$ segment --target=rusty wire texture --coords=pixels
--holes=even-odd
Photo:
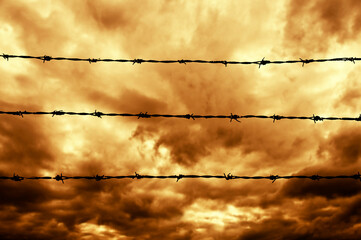
[[[230,113],[230,115],[204,115],[186,114],[182,115],[168,114],[149,114],[148,112],[132,113],[106,113],[100,112],[96,110],[93,112],[68,112],[60,110],[53,111],[47,112],[42,111],[38,112],[18,111],[0,111],[0,116],[1,114],[8,115],[14,115],[24,117],[24,115],[43,115],[62,116],[67,115],[90,116],[94,116],[100,118],[104,116],[114,116],[127,117],[148,118],[174,118],[193,119],[191,120],[200,119],[211,119],[215,118],[220,119],[230,119],[230,123],[233,120],[240,122],[239,119],[257,118],[262,119],[273,119],[273,122],[284,119],[295,120],[311,120],[315,122],[327,120],[352,121],[361,121],[361,114],[357,117],[322,117],[318,115],[308,116],[294,116],[270,115],[239,115]]]
[[[347,61],[351,62],[355,64],[356,61],[361,61],[361,58],[353,57],[328,58],[322,59],[304,59],[300,58],[297,60],[276,60],[272,61],[263,59],[258,61],[238,61],[216,60],[189,60],[185,59],[177,60],[163,60],[141,59],[138,58],[134,59],[122,59],[100,58],[87,58],[65,57],[53,57],[46,55],[40,56],[18,55],[4,54],[3,52],[2,57],[7,61],[12,58],[33,59],[41,60],[44,64],[47,61],[79,61],[92,63],[101,62],[113,62],[138,64],[145,63],[174,63],[185,64],[190,63],[213,64],[223,64],[224,66],[231,65],[258,65],[260,69],[261,65],[274,64],[281,64],[302,63],[302,67],[306,64],[313,63],[332,62]]]
[[[303,175],[279,176],[281,175],[259,176],[237,176],[230,173],[221,175],[185,175],[181,174],[177,175],[140,175],[136,171],[134,175],[129,175],[109,176],[105,175],[85,176],[63,176],[63,174],[57,175],[54,177],[46,176],[24,177],[17,175],[14,173],[12,177],[6,176],[0,176],[0,179],[17,181],[19,182],[23,180],[51,180],[62,181],[64,184],[64,180],[73,179],[78,180],[83,179],[101,181],[101,180],[118,179],[176,179],[177,183],[180,179],[193,178],[201,178],[208,179],[213,178],[229,180],[239,179],[252,180],[263,179],[267,179],[272,181],[272,183],[279,179],[309,179],[313,180],[330,179],[350,179],[361,180],[361,176],[359,172],[353,175],[319,176],[318,174],[309,176]]]

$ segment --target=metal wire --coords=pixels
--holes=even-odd
[[[191,120],[200,119],[211,119],[215,118],[220,119],[230,119],[230,123],[233,120],[240,122],[239,119],[257,118],[262,119],[273,119],[273,123],[277,120],[287,119],[292,120],[311,120],[315,123],[319,121],[329,120],[350,121],[361,121],[361,114],[357,117],[322,117],[317,115],[309,116],[294,116],[270,115],[239,115],[230,113],[230,115],[202,115],[186,114],[182,115],[166,114],[150,114],[147,112],[144,113],[142,112],[136,114],[134,113],[106,113],[100,112],[96,110],[93,112],[67,112],[60,110],[54,110],[56,111],[44,112],[12,111],[0,111],[0,116],[1,114],[8,115],[12,115],[24,117],[24,115],[52,115],[52,117],[57,116],[71,115],[86,116],[94,116],[100,118],[104,116],[114,116],[127,117],[148,118],[174,118],[193,119]]]
[[[178,60],[171,60],[133,59],[126,59],[94,58],[86,58],[64,57],[52,57],[47,55],[41,56],[18,55],[4,54],[3,52],[2,57],[7,61],[11,58],[34,59],[40,60],[44,63],[47,61],[53,61],[51,60],[60,61],[80,61],[92,63],[101,62],[114,62],[138,64],[145,63],[175,63],[184,64],[191,63],[214,64],[222,64],[227,67],[227,65],[251,65],[249,64],[258,65],[260,69],[260,67],[268,64],[281,64],[302,63],[302,67],[306,64],[312,63],[348,61],[354,63],[361,60],[361,58],[353,57],[330,58],[326,59],[305,59],[299,58],[299,60],[278,60],[272,61],[263,59],[259,61],[238,61],[216,60],[188,60],[184,59]]]
[[[229,180],[239,179],[252,180],[263,179],[267,179],[272,181],[272,183],[279,179],[309,179],[313,180],[330,179],[350,179],[361,180],[361,176],[359,172],[357,174],[351,175],[324,176],[317,175],[308,176],[304,175],[300,175],[282,176],[278,175],[262,176],[237,176],[230,173],[221,175],[185,175],[181,174],[177,175],[140,175],[136,171],[134,175],[129,175],[109,176],[105,175],[85,176],[64,176],[61,174],[54,177],[46,176],[24,177],[14,174],[10,177],[6,176],[0,176],[0,179],[17,181],[19,182],[23,180],[51,180],[62,181],[64,184],[64,180],[72,179],[77,180],[83,179],[101,181],[101,180],[118,179],[176,179],[177,183],[180,179],[191,178],[204,178],[208,179],[213,178]]]

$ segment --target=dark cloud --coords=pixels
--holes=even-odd
[[[157,149],[162,145],[171,149],[171,154],[172,158],[176,163],[186,165],[194,165],[200,157],[204,156],[209,154],[209,150],[202,139],[198,138],[194,138],[195,135],[199,134],[199,131],[190,131],[187,129],[178,128],[174,131],[170,131],[166,134],[162,135],[157,141],[155,148]]]
[[[113,109],[117,112],[136,113],[149,111],[147,112],[151,113],[163,113],[167,112],[167,102],[159,100],[155,98],[149,97],[135,90],[124,89],[120,95],[121,96],[113,97],[104,92],[96,91],[91,92],[88,96],[89,100],[94,102],[98,106],[103,106],[109,109]]]
[[[21,183],[6,181],[0,182],[0,192],[1,196],[7,196],[1,198],[0,220],[2,223],[0,229],[0,239],[73,239],[69,236],[74,235],[66,229],[63,225],[59,225],[61,222],[57,216],[53,213],[60,210],[47,205],[49,205],[53,201],[71,201],[72,196],[69,192],[63,191],[64,192],[57,191],[50,187],[48,183],[38,182],[34,182],[37,180],[29,180]],[[16,231],[9,231],[9,229],[16,229]]]
[[[361,219],[360,214],[361,198],[358,194],[357,198],[353,199],[349,204],[346,204],[342,206],[342,211],[341,211],[335,216],[335,220],[338,222],[341,222],[347,224],[355,224],[359,223]],[[359,228],[358,233],[361,233],[360,229]]]
[[[349,74],[348,75],[343,82],[342,82],[338,85],[341,90],[342,88],[342,92],[340,95],[339,99],[335,102],[334,106],[337,108],[344,107],[346,107],[353,111],[358,111],[356,110],[360,107],[359,104],[361,95],[359,94],[358,89],[360,88],[360,84],[358,80],[358,73],[359,71],[357,67],[356,69]]]
[[[355,197],[330,200],[324,198],[314,197],[300,201],[284,201],[282,205],[273,212],[269,218],[258,222],[248,223],[251,227],[242,234],[239,239],[357,239],[360,235],[360,229],[356,226],[356,222],[359,221],[358,212],[356,209],[360,203],[359,196]],[[325,229],[333,229],[333,231],[325,231]],[[291,211],[292,204],[294,207]],[[290,216],[295,216],[290,218]]]
[[[341,128],[339,131],[332,134],[320,143],[318,151],[318,164],[312,167],[306,167],[296,175],[308,175],[308,176],[316,174],[325,176],[346,175],[352,175],[357,174],[358,169],[360,166],[359,161],[359,146],[360,138],[358,131],[354,131],[359,127]],[[294,179],[294,181],[286,182],[281,191],[282,195],[295,198],[308,198],[317,196],[321,196],[330,199],[341,197],[349,197],[359,194],[360,182],[353,179],[336,179],[327,181],[323,180],[317,181],[312,181],[308,179]]]
[[[20,174],[37,174],[40,169],[52,169],[51,165],[55,158],[54,153],[56,149],[52,148],[52,144],[43,131],[41,127],[40,121],[36,121],[29,119],[25,115],[25,119],[19,116],[2,116],[3,120],[0,124],[0,157],[4,168],[1,170],[7,169],[11,169],[11,171],[20,171]],[[11,111],[12,110],[20,109],[24,107],[20,105],[18,106],[2,101],[1,104],[4,108]],[[36,106],[30,106],[30,109],[36,109]]]
[[[361,155],[360,144],[361,139],[361,135],[359,132],[360,127],[356,126],[352,126],[354,127],[349,127],[340,129],[337,133],[332,134],[325,142],[321,144],[318,150],[318,154],[320,157],[325,156],[335,164],[339,166],[346,166],[344,167],[355,165],[355,164],[360,165],[358,162]]]
[[[342,44],[351,42],[355,40],[359,33],[360,24],[357,24],[361,14],[358,10],[360,3],[359,1],[340,1],[332,0],[333,1],[324,0],[312,1],[314,2],[294,1],[290,2],[287,10],[286,23],[284,30],[284,43],[296,56],[306,57],[317,54],[326,54],[328,51],[331,44],[337,42]],[[291,45],[297,45],[297,48],[291,48]]]
[[[16,182],[5,180],[0,181],[0,239],[67,239],[124,237],[142,239],[357,239],[361,236],[359,228],[360,182],[355,180],[278,180],[273,183],[268,180],[182,179],[178,182],[169,179],[75,180],[69,179],[63,184],[54,180]],[[335,175],[356,173],[359,166],[359,141],[358,126],[339,128],[340,122],[324,123],[284,120],[273,123],[271,119],[241,119],[241,123],[222,119],[181,119],[93,118],[69,116],[50,117],[34,116],[0,116],[0,175],[10,176],[15,172],[22,176],[50,174],[79,175],[127,175],[138,171],[142,174],[220,174],[229,170],[233,175],[305,174]],[[81,57],[124,58],[246,60],[261,59],[270,52],[282,51],[302,56],[329,52],[338,43],[350,43],[358,35],[360,14],[356,11],[359,3],[355,1],[334,2],[330,1],[277,3],[255,2],[240,5],[236,2],[218,3],[200,2],[192,3],[130,1],[119,3],[115,1],[53,2],[47,5],[41,2],[1,2],[0,17],[5,27],[0,27],[0,33],[10,37],[13,48],[5,40],[1,44],[4,53]],[[339,95],[338,104],[333,103],[322,84],[332,74],[326,71],[315,72],[305,67],[300,69],[273,67],[208,65],[202,64],[145,64],[97,63],[56,61],[46,62],[12,58],[0,66],[2,89],[1,110],[60,110],[147,113],[196,114],[264,114],[307,115],[330,106],[340,111],[358,109],[357,72],[333,91]]]
[[[296,180],[287,182],[282,189],[284,195],[289,197],[298,198],[306,198],[316,196],[322,196],[330,199],[340,197],[348,197],[353,196],[359,193],[361,184],[359,181],[351,179],[345,180],[322,180],[315,182],[311,180],[307,179],[308,180]],[[348,174],[352,176],[352,173]]]
[[[188,121],[187,125],[182,124],[185,120],[179,120],[179,122],[164,121],[162,131],[154,127],[150,127],[138,126],[134,134],[138,139],[142,136],[158,136],[156,139],[155,150],[162,146],[169,148],[174,162],[188,166],[194,165],[204,157],[208,156],[216,149],[238,149],[245,154],[260,153],[263,157],[255,160],[254,164],[258,164],[262,163],[265,166],[278,162],[301,156],[305,150],[313,147],[313,142],[318,138],[317,134],[311,141],[307,137],[304,137],[297,127],[292,127],[293,131],[279,133],[277,129],[264,128],[262,135],[257,135],[260,125],[265,125],[270,123],[259,123],[255,124],[249,123],[230,123],[226,127],[217,120],[206,120]]]
[[[256,226],[252,226],[251,230],[246,231],[239,239],[241,240],[254,239],[304,239],[311,236],[307,234],[298,234],[293,232],[293,229],[296,227],[297,223],[296,221],[283,219],[279,217],[280,218],[273,218],[268,220],[264,220],[261,224],[256,224]],[[275,231],[276,229],[281,230],[283,231]]]
[[[86,7],[87,7],[86,12],[88,13],[86,17],[91,16],[98,25],[99,28],[103,28],[112,31],[116,30],[119,28],[123,29],[132,24],[132,22],[136,21],[137,17],[140,17],[139,9],[136,14],[133,10],[133,12],[126,11],[129,3],[125,4],[118,4],[114,2],[101,1],[97,2],[87,1]],[[134,8],[137,9],[139,8]]]

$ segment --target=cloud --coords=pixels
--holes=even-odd
[[[350,74],[348,74],[346,78],[339,86],[341,94],[340,95],[338,101],[336,101],[334,105],[336,108],[345,107],[350,110],[355,111],[359,108],[359,98],[361,97],[358,92],[357,89],[359,89],[360,85],[358,81],[358,69],[354,69]]]
[[[358,212],[360,201],[360,182],[353,179],[324,180],[260,180],[182,179],[178,182],[168,179],[115,179],[103,181],[67,179],[64,184],[53,180],[0,181],[0,239],[74,239],[103,237],[149,239],[268,239],[358,239],[360,235]],[[234,175],[304,174],[313,175],[357,174],[359,166],[359,137],[357,123],[329,122],[316,123],[296,120],[242,119],[240,123],[226,119],[191,119],[155,118],[147,119],[108,117],[101,118],[77,116],[2,116],[0,123],[0,175],[11,176],[14,172],[22,176],[62,174],[72,176],[116,175],[141,174],[221,174],[230,172]],[[349,52],[358,51],[349,46],[358,35],[358,1],[281,2],[249,1],[240,4],[235,1],[160,2],[156,4],[145,1],[118,2],[114,1],[55,2],[47,3],[36,1],[2,2],[0,34],[8,40],[0,43],[2,51],[9,54],[19,54],[84,57],[162,59],[252,60],[296,54],[296,57],[335,54],[334,47],[341,45]],[[329,80],[347,72],[343,67],[330,69],[326,63],[318,68],[271,65],[260,69],[253,65],[229,66],[210,64],[137,64],[55,61],[45,62],[27,59],[12,59],[0,63],[2,93],[1,110],[54,111],[88,111],[173,114],[255,114],[310,115],[320,113],[357,111],[357,67],[344,83]]]
[[[27,116],[24,118],[17,116],[13,116],[2,116],[5,121],[1,121],[0,126],[0,132],[1,136],[0,143],[0,157],[3,161],[2,165],[11,171],[20,171],[20,173],[30,174],[38,174],[40,169],[51,169],[51,165],[55,158],[51,143],[46,134],[41,127],[40,123],[27,118]],[[2,101],[1,104],[5,109],[12,111],[22,108],[24,106],[16,106],[7,102]],[[36,108],[36,106],[30,106],[30,108]]]
[[[120,96],[114,97],[108,95],[104,92],[96,91],[90,92],[88,97],[90,101],[95,102],[97,106],[103,106],[103,105],[109,109],[113,109],[118,112],[135,113],[149,111],[149,113],[162,113],[167,112],[167,102],[150,97],[149,97],[135,90],[124,89]]]
[[[361,136],[358,132],[359,126],[354,127],[342,128],[337,133],[332,135],[329,139],[320,146],[318,152],[320,156],[328,154],[329,158],[332,160],[333,164],[340,166],[346,166],[359,165],[359,159],[361,154],[360,149],[360,144]]]
[[[290,2],[288,7],[285,21],[284,36],[283,42],[292,52],[292,54],[303,57],[313,56],[316,54],[326,55],[329,51],[333,43],[346,44],[352,42],[357,38],[359,31],[359,24],[356,24],[360,18],[360,14],[357,10],[360,3],[357,1],[329,1],[322,0],[313,2],[295,1]],[[291,45],[297,45],[297,48],[291,48]]]

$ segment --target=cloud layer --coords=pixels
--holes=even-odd
[[[266,180],[183,179],[179,181],[138,179],[101,181],[69,180],[65,182],[28,180],[21,182],[0,180],[0,239],[295,239],[359,239],[361,235],[360,215],[361,197],[361,183],[352,179],[322,180],[297,179],[272,181]],[[320,1],[315,2],[293,1],[243,1],[156,2],[148,1],[83,1],[79,2],[1,1],[0,20],[1,49],[4,53],[92,58],[244,60],[257,61],[264,57],[271,60],[330,57],[351,57],[357,53],[360,14],[357,1]],[[356,174],[360,169],[360,127],[358,122],[322,122],[281,120],[274,123],[269,119],[242,119],[241,123],[219,119],[194,120],[178,119],[144,119],[111,117],[45,116],[1,116],[0,129],[0,176],[11,176],[15,173],[21,176],[48,175],[123,175],[136,173],[145,174],[221,174],[230,172],[235,175],[290,175],[294,174],[347,175]],[[360,67],[349,62],[317,63],[306,65],[266,65],[260,69],[252,65],[227,66],[208,64],[138,64],[69,62],[12,59],[0,62],[1,86],[1,110],[51,111],[56,110],[73,111],[138,112],[181,114],[263,114],[341,116],[357,117],[359,113],[358,74]]]

